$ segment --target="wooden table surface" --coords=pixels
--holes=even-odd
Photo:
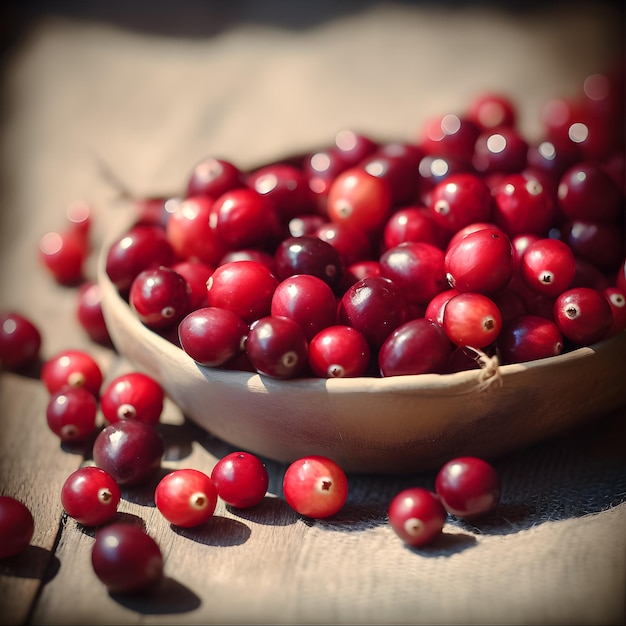
[[[10,11],[3,22],[2,111],[0,209],[0,308],[24,311],[43,329],[42,359],[70,347],[91,351],[109,379],[131,367],[112,350],[91,342],[75,320],[76,289],[58,286],[37,262],[38,237],[62,224],[68,204],[83,199],[94,205],[93,253],[86,270],[93,279],[97,252],[119,211],[103,163],[137,195],[168,193],[182,188],[192,164],[209,153],[233,159],[244,167],[324,143],[343,127],[361,128],[381,137],[411,138],[426,115],[456,108],[472,94],[494,86],[511,93],[520,105],[523,129],[534,132],[538,105],[550,97],[573,92],[588,73],[602,70],[619,45],[621,12],[611,3],[589,3],[539,16],[415,3],[353,5],[344,15],[326,15],[306,28],[275,22],[245,3],[235,4],[223,15],[189,2],[188,22],[210,26],[193,37],[139,28],[141,14],[129,12],[129,23],[82,14],[33,13],[16,38]],[[281,498],[282,465],[266,458],[271,483],[264,503],[246,512],[219,503],[213,520],[197,529],[180,530],[163,521],[152,500],[153,484],[124,490],[119,514],[122,519],[140,518],[163,549],[166,577],[162,586],[146,597],[111,596],[93,574],[89,560],[95,534],[64,515],[59,492],[67,475],[87,461],[82,450],[63,446],[46,425],[47,393],[38,377],[2,372],[0,376],[0,492],[21,498],[34,512],[36,528],[31,545],[24,553],[0,563],[0,624],[416,623],[621,624],[626,617],[626,412],[595,416],[580,429],[494,461],[503,479],[502,505],[496,514],[476,525],[449,519],[440,542],[421,550],[409,550],[396,538],[385,517],[389,501],[403,486],[433,486],[433,472],[404,476],[352,475],[347,507],[332,520],[312,521],[299,517]],[[162,418],[167,447],[163,468],[194,467],[208,472],[230,447],[194,425],[168,399]],[[177,15],[152,12],[175,31],[188,4],[183,2]]]

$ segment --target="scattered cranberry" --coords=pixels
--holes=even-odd
[[[160,466],[164,451],[164,442],[161,435],[154,426],[140,421],[124,419],[105,427],[96,437],[93,448],[93,457],[95,465],[109,473],[119,485],[135,485],[144,482],[153,476]]]
[[[480,458],[469,456],[463,456],[451,460],[444,464],[437,474],[435,481],[435,489],[445,509],[452,514],[465,519],[473,519],[484,515],[492,511],[498,506],[500,499],[500,478],[494,467],[486,461]]]
[[[65,386],[51,395],[47,404],[46,413],[47,422],[50,430],[56,434],[62,442],[85,442],[95,433],[98,406],[95,395],[84,387]]]
[[[4,559],[18,554],[24,551],[29,545],[34,533],[35,524],[34,519],[30,510],[24,503],[17,499],[8,495],[4,495],[0,497],[0,559]]]
[[[91,556],[94,573],[111,593],[132,594],[148,591],[163,579],[164,561],[161,550],[156,541],[139,526],[131,523],[113,523],[104,526],[97,530]]]
[[[110,521],[116,515],[121,497],[120,488],[112,476],[100,468],[92,466],[85,466],[73,472],[66,478],[61,491],[61,499],[62,505],[67,514],[81,524],[87,526],[98,526]]]
[[[103,374],[97,361],[87,352],[80,350],[68,349],[58,353],[44,362],[41,373],[41,378],[50,394],[55,393],[66,386],[77,387],[83,387],[98,398],[103,380]]]
[[[228,309],[216,307],[202,307],[191,312],[181,321],[178,327],[178,335],[182,349],[199,364],[209,367],[218,367],[237,357],[243,352],[245,339],[248,333],[248,324],[236,313]]]
[[[349,486],[347,476],[341,467],[334,460],[318,455],[302,457],[290,464],[286,470],[283,479],[283,493],[286,501],[295,511],[304,516],[315,519],[327,518],[336,514],[342,509],[347,499]]]
[[[91,340],[97,343],[105,345],[110,345],[111,341],[106,322],[102,308],[102,295],[99,283],[88,281],[81,285],[77,293],[76,316],[79,323]]]
[[[51,274],[57,282],[63,285],[73,286],[77,285],[84,280],[84,265],[89,252],[86,240],[82,233],[69,229],[61,232],[51,231],[42,236],[39,243],[39,254],[41,262]]]
[[[217,502],[218,492],[210,477],[198,470],[192,468],[173,470],[160,480],[155,489],[155,504],[163,516],[173,525],[186,528],[197,526],[205,523],[213,516]]]
[[[389,523],[394,531],[403,542],[412,547],[421,547],[432,542],[441,535],[446,519],[446,512],[438,496],[431,491],[421,487],[412,487],[403,490],[394,496],[388,508]]]
[[[39,358],[42,341],[42,337],[38,328],[30,318],[14,311],[0,313],[0,368],[15,371],[23,370],[35,364]]]
[[[100,406],[106,420],[110,423],[115,423],[124,419],[133,419],[154,425],[158,423],[163,409],[165,393],[160,384],[150,376],[141,372],[130,372],[121,375],[109,382],[102,392],[100,398]]]
[[[245,509],[255,506],[263,500],[267,492],[269,481],[269,477],[266,467],[258,457],[248,452],[240,451],[235,451],[221,458],[215,465],[211,474],[211,479],[217,491],[219,497],[227,504],[235,508]]]

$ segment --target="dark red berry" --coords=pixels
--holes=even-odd
[[[262,461],[256,455],[243,451],[235,451],[221,458],[215,465],[211,473],[211,479],[220,498],[227,504],[235,508],[245,509],[255,506],[263,500],[267,492],[269,481],[268,471]]]
[[[42,343],[42,338],[40,330],[31,319],[15,311],[0,312],[0,368],[16,371],[27,368],[36,363],[39,357]]]
[[[3,559],[14,556],[24,551],[29,545],[34,533],[35,527],[34,518],[28,506],[16,498],[3,494],[0,498],[0,559]]]
[[[163,408],[165,396],[164,390],[156,380],[145,373],[134,371],[122,374],[110,381],[101,393],[100,402],[101,409],[106,420],[110,423],[115,423],[124,419],[132,419],[155,425],[159,422]]]
[[[47,423],[51,431],[57,435],[62,442],[80,442],[88,440],[95,433],[98,406],[95,395],[84,387],[73,387],[68,385],[55,392],[50,396],[46,410]]]
[[[121,492],[119,487],[112,476],[100,468],[93,466],[85,466],[73,472],[66,478],[61,491],[61,500],[63,507],[67,514],[81,524],[88,526],[98,526],[111,520],[116,515],[121,497]]]
[[[441,535],[446,519],[446,512],[437,494],[421,487],[412,487],[403,490],[394,496],[389,505],[388,510],[389,523],[393,530],[403,542],[412,547],[422,547],[432,542]]]

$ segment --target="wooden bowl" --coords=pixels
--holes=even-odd
[[[453,456],[470,455],[493,458],[556,435],[626,404],[626,332],[593,346],[537,361],[443,375],[430,374],[381,378],[303,379],[283,381],[248,372],[209,368],[198,365],[183,350],[142,324],[119,294],[105,272],[106,246],[99,260],[98,275],[105,317],[114,346],[134,367],[154,377],[185,415],[213,434],[238,448],[286,463],[311,453],[332,457],[348,472],[393,474],[436,469]]]

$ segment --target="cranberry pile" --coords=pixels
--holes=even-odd
[[[200,365],[255,372],[272,378],[386,376],[431,373],[444,374],[481,366],[486,356],[505,364],[540,359],[616,336],[626,330],[625,166],[623,73],[589,75],[575,98],[550,100],[540,112],[544,137],[531,143],[519,132],[516,105],[502,94],[484,94],[462,109],[427,121],[414,141],[384,141],[345,129],[327,147],[244,172],[233,162],[212,156],[195,165],[180,196],[136,200],[132,226],[106,249],[106,273],[141,323],[176,344]],[[96,358],[82,350],[65,350],[43,361],[39,375],[49,394],[46,416],[48,427],[62,442],[88,444],[88,463],[68,476],[59,495],[63,510],[79,524],[97,528],[91,556],[94,573],[113,592],[137,592],[150,588],[163,578],[164,560],[159,546],[144,528],[117,519],[123,490],[146,484],[160,468],[166,445],[159,427],[166,394],[158,382],[140,372],[127,372],[106,383]],[[416,548],[439,537],[449,515],[469,520],[495,511],[501,494],[498,472],[483,459],[460,456],[441,466],[431,489],[415,486],[398,493],[388,505],[388,522],[401,540]],[[220,498],[234,510],[257,506],[266,496],[269,478],[264,463],[248,451],[235,451],[216,462],[210,475],[191,467],[168,471],[153,490],[156,508],[171,525],[190,528],[210,521]],[[110,345],[98,284],[85,279],[84,264],[90,253],[91,206],[79,201],[68,208],[65,229],[42,236],[39,249],[41,263],[60,284],[77,287],[76,319],[92,341]],[[348,499],[349,479],[334,459],[309,455],[293,462],[283,473],[283,498],[299,514],[316,520],[337,515]],[[27,315],[11,310],[0,313],[0,366],[19,373],[33,366],[40,357],[42,335]],[[28,547],[34,533],[34,518],[24,504],[7,494],[0,497],[0,558],[11,558]]]
[[[589,75],[577,99],[549,101],[542,113],[544,136],[531,144],[518,130],[515,103],[501,95],[488,94],[474,100],[461,114],[450,113],[428,120],[415,142],[382,141],[348,130],[338,133],[332,146],[245,172],[233,162],[211,156],[193,166],[183,193],[176,197],[143,201],[135,223],[108,248],[106,273],[143,324],[177,344],[200,365],[254,371],[274,378],[384,376],[430,373],[442,374],[478,366],[476,354],[485,354],[507,364],[540,359],[614,336],[626,328],[626,293],[624,225],[624,102],[616,76]]]

